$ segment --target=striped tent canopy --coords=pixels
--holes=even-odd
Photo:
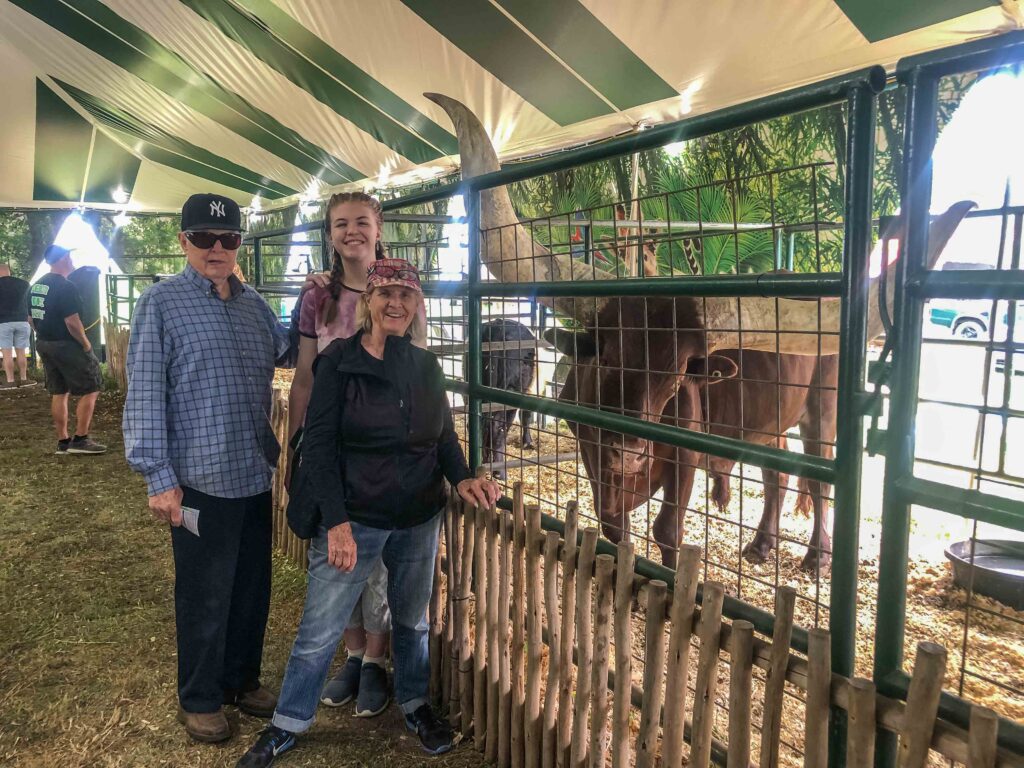
[[[904,56],[1019,27],[1018,0],[534,0],[0,0],[0,60],[5,84],[0,127],[0,206],[124,208],[141,211],[172,211],[194,190],[222,192],[248,206],[275,208],[343,189],[405,184],[442,175],[457,168],[457,143],[444,113],[421,94],[430,90],[457,97],[479,115],[504,160],[534,155],[697,114],[874,64],[890,66]]]

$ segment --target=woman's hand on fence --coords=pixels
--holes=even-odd
[[[499,486],[492,480],[484,478],[470,478],[460,482],[456,487],[460,497],[468,503],[481,507],[489,508],[495,504],[500,496]]]
[[[176,487],[149,497],[148,504],[154,519],[177,527],[182,524],[182,513],[181,504],[183,497],[183,492],[180,487]]]
[[[343,572],[349,572],[353,570],[357,561],[357,546],[352,535],[351,524],[347,522],[331,527],[327,532],[328,546],[328,563]]]

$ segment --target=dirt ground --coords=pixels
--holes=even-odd
[[[120,429],[121,402],[115,393],[102,395],[92,433],[111,449],[104,457],[54,456],[47,397],[41,388],[4,394],[0,402],[0,661],[0,764],[12,768],[176,767],[209,768],[233,765],[264,723],[231,709],[228,715],[237,734],[223,746],[193,744],[174,719],[176,700],[172,561],[167,531],[153,522],[145,508],[144,484],[125,464]],[[442,768],[464,768],[481,765],[481,756],[466,745],[439,759],[426,758],[392,706],[383,717],[357,721],[349,711],[325,710],[309,735],[281,766],[316,766],[406,768],[428,764]],[[264,659],[264,682],[277,690],[294,635],[305,591],[304,575],[281,558],[275,558],[273,598]]]

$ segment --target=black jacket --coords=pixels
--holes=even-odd
[[[353,337],[332,342],[316,359],[314,384],[306,416],[302,461],[325,528],[350,520],[379,529],[408,528],[430,520],[443,506],[443,477],[454,485],[472,476],[455,432],[440,366],[433,354],[412,345],[407,337],[388,336],[382,366],[376,364],[361,347],[362,330]]]

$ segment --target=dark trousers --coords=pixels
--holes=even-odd
[[[183,506],[199,509],[198,538],[183,526],[170,528],[175,565],[175,604],[177,635],[179,704],[185,711],[195,713],[215,712],[239,693],[258,689],[264,638],[270,602],[272,528],[271,493],[238,499],[218,498],[184,487]]]

